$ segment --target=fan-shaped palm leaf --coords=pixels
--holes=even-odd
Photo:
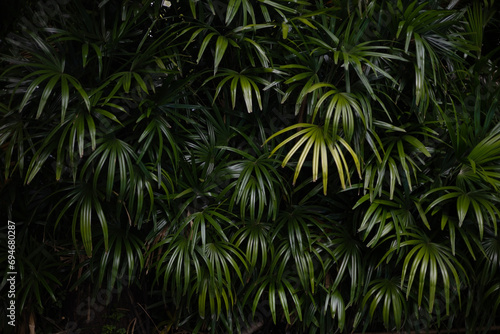
[[[397,282],[398,278],[395,277],[391,279],[378,279],[371,282],[370,287],[362,301],[362,306],[367,306],[370,300],[369,309],[369,314],[372,319],[376,311],[381,309],[384,326],[389,329],[393,322],[396,328],[401,328],[404,317],[406,312],[404,295]]]
[[[411,292],[413,284],[418,272],[418,305],[421,305],[424,289],[428,280],[429,291],[428,295],[429,301],[429,312],[432,312],[434,306],[436,291],[438,284],[438,276],[441,277],[445,295],[446,313],[449,314],[450,298],[450,290],[453,289],[457,294],[460,299],[460,287],[463,281],[468,279],[464,268],[457,258],[453,256],[450,249],[444,244],[432,242],[426,235],[412,227],[413,232],[408,231],[403,234],[409,239],[401,242],[401,247],[411,247],[406,256],[403,265],[401,282],[403,286],[406,277],[408,278],[407,289],[407,299]],[[386,256],[395,251],[391,248]],[[454,287],[450,284],[454,282]]]
[[[305,144],[297,164],[293,181],[295,183],[311,148],[313,149],[312,167],[313,181],[317,181],[319,165],[321,164],[323,180],[323,186],[324,194],[327,194],[328,174],[329,165],[327,151],[331,153],[339,174],[339,178],[343,188],[345,188],[345,179],[350,180],[350,169],[345,158],[342,146],[349,152],[355,163],[357,171],[360,175],[360,163],[356,154],[345,140],[340,137],[332,138],[331,134],[326,132],[323,126],[306,123],[300,123],[286,128],[272,135],[266,142],[278,135],[292,130],[299,129],[299,131],[285,140],[275,147],[271,154],[272,155],[279,149],[294,139],[299,138],[297,142],[286,155],[281,166],[285,166],[301,146]]]

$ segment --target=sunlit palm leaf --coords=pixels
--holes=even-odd
[[[318,172],[319,166],[321,163],[324,194],[327,194],[328,174],[329,165],[327,151],[331,153],[339,174],[339,178],[343,188],[347,187],[345,181],[346,179],[350,182],[350,169],[345,158],[343,148],[349,152],[355,163],[357,171],[360,175],[360,163],[356,154],[345,140],[340,137],[332,138],[331,134],[326,132],[323,126],[306,123],[300,123],[279,131],[271,136],[266,142],[278,135],[292,130],[299,129],[299,131],[282,142],[273,149],[271,155],[283,146],[297,138],[299,139],[297,142],[286,155],[281,166],[285,166],[302,145],[305,145],[299,158],[295,172],[293,182],[295,183],[311,149],[313,149],[312,165],[313,181],[318,180]]]

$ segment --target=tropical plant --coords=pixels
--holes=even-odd
[[[17,299],[27,306],[18,310],[30,325],[46,332],[87,326],[91,307],[102,294],[115,294],[130,305],[129,328],[138,332],[256,332],[322,333],[386,330],[388,331],[464,330],[473,334],[500,324],[500,246],[497,220],[500,218],[500,47],[484,37],[492,32],[500,33],[500,26],[494,0],[471,3],[463,1],[219,0],[170,1],[53,1],[49,16],[45,7],[37,5],[26,9],[20,23],[1,42],[0,133],[2,219],[15,221],[19,227],[17,265],[21,281]],[[75,312],[60,320],[65,308],[56,302],[62,287],[78,299]],[[111,303],[100,302],[99,309],[111,311]],[[79,305],[85,305],[87,314],[78,313]]]

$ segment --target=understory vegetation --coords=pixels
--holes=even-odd
[[[7,307],[7,220],[16,222],[16,330],[2,314],[3,333],[206,333],[338,333],[395,331],[462,330],[473,334],[500,326],[500,103],[500,17],[494,0],[477,1],[327,0],[178,0],[27,1],[0,38],[0,228],[1,314]]]

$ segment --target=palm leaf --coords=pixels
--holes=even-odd
[[[270,155],[275,153],[280,148],[296,138],[300,138],[285,157],[281,166],[285,166],[292,157],[299,149],[303,144],[304,147],[298,161],[294,176],[293,182],[295,183],[311,148],[313,148],[313,158],[312,162],[313,166],[313,181],[316,181],[318,177],[318,171],[320,163],[322,168],[323,184],[324,194],[327,194],[328,174],[328,164],[327,151],[330,151],[336,166],[342,186],[345,190],[345,179],[350,180],[350,172],[342,148],[342,146],[350,153],[355,163],[357,171],[360,175],[360,164],[357,156],[347,142],[338,136],[334,139],[325,131],[324,127],[313,124],[305,123],[300,123],[277,132],[267,139],[265,143],[275,137],[285,132],[300,128],[298,132],[286,139],[274,148]]]

